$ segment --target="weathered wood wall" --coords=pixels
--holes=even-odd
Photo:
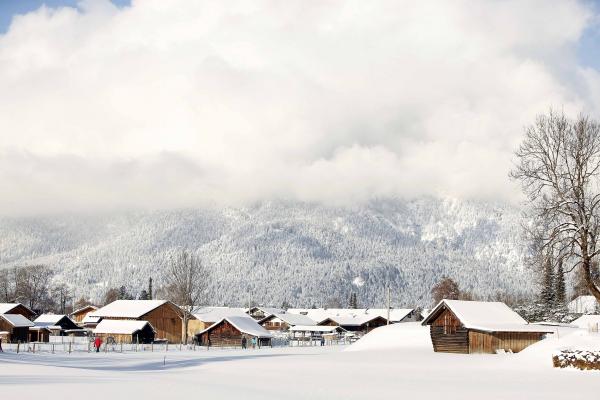
[[[469,353],[469,337],[468,330],[464,328],[456,316],[449,310],[444,310],[432,323],[430,327],[430,334],[435,353],[436,352],[465,353]]]
[[[183,322],[180,315],[171,303],[166,303],[144,315],[139,319],[148,321],[154,328],[156,332],[156,338],[166,339],[171,343],[181,343],[183,331]]]
[[[218,325],[214,326],[209,330],[199,335],[199,341],[201,345],[210,346],[222,347],[226,346],[229,347],[234,346],[241,347],[242,333],[227,321],[221,321]],[[247,337],[249,345],[250,336]]]
[[[84,319],[87,314],[96,309],[88,307],[87,307],[84,309],[83,309],[80,311],[71,315],[71,319],[76,322],[80,322]]]
[[[500,332],[494,333],[471,331],[469,333],[469,353],[495,353],[497,349],[502,349],[506,351],[519,352],[530,345],[539,341],[544,337],[544,333],[518,332]]]

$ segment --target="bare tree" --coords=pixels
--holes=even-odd
[[[69,311],[73,311],[72,306],[68,311],[67,306],[68,301],[71,299],[71,294],[68,286],[62,283],[54,286],[51,290],[52,297],[57,305],[57,309],[60,314],[65,314]]]
[[[532,216],[549,222],[549,230],[543,240],[545,247],[554,247],[559,254],[566,254],[565,258],[572,261],[572,269],[577,267],[581,268],[590,293],[600,300],[600,290],[593,280],[593,261],[600,251],[597,247],[598,234],[600,233],[600,214],[598,208],[600,201],[599,185],[600,161],[600,126],[583,115],[572,121],[563,114],[551,111],[546,115],[538,116],[535,123],[526,129],[524,140],[516,152],[517,164],[509,175],[521,183],[522,188],[529,201]]]
[[[203,303],[207,281],[207,272],[198,256],[187,250],[172,252],[167,258],[166,281],[165,291],[167,299],[178,305],[181,309],[181,316],[183,323],[183,327],[182,338],[184,343],[188,343],[188,330],[189,320],[194,310]]]
[[[434,301],[434,305],[438,304],[441,300],[445,299],[452,300],[456,300],[461,298],[461,291],[457,283],[452,279],[448,277],[444,277],[441,281],[436,284],[431,290],[431,293]]]
[[[32,265],[16,268],[16,299],[26,304],[33,310],[39,310],[47,302],[48,298],[50,278],[53,276],[53,271],[45,265]]]

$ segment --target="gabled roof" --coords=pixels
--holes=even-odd
[[[203,307],[193,311],[192,314],[199,320],[205,322],[213,322],[219,321],[226,317],[233,316],[247,316],[247,309],[243,308],[225,307]]]
[[[261,326],[252,318],[248,316],[229,316],[231,317],[226,317],[217,322],[210,327],[196,334],[199,335],[208,331],[214,328],[220,324],[224,321],[226,321],[235,327],[239,331],[246,334],[257,337],[262,338],[271,338],[272,336],[268,331]]]
[[[366,315],[346,316],[336,316],[328,317],[321,321],[319,321],[319,325],[320,325],[329,320],[334,322],[341,326],[361,326],[370,322],[376,319],[380,318],[385,320],[385,318],[378,315],[374,315],[364,314]]]
[[[105,320],[107,319],[101,321],[93,331],[96,334],[133,334],[138,331],[142,330],[147,324],[151,327],[153,331],[155,331],[151,324],[147,321],[129,320]]]
[[[387,319],[387,308],[381,308],[354,309],[332,308],[327,309],[323,308],[317,308],[315,309],[292,309],[288,310],[288,313],[305,315],[316,321],[322,321],[328,318],[351,317],[355,317],[363,315],[378,316]],[[409,308],[391,308],[389,314],[390,322],[400,322],[410,314],[415,309]]]
[[[329,333],[339,331],[345,331],[344,329],[339,326],[307,326],[298,325],[290,327],[290,331],[295,332],[297,331],[302,332],[320,332]]]
[[[72,316],[79,313],[87,310],[94,311],[98,309],[99,308],[95,306],[90,304],[75,310],[70,314],[68,315]]]
[[[600,326],[600,315],[584,315],[579,318],[571,322],[571,325],[574,326],[581,328],[597,327]]]
[[[57,325],[62,319],[66,317],[69,318],[65,315],[63,314],[43,314],[39,316],[33,321],[35,325],[39,326],[52,325]]]
[[[17,307],[20,306],[24,307],[27,310],[33,315],[36,313],[29,308],[21,303],[0,303],[0,314],[7,314],[9,313]]]
[[[300,325],[305,325],[309,326],[312,325],[316,325],[316,321],[313,320],[307,316],[299,314],[292,314],[284,312],[282,313],[277,313],[267,316],[259,321],[259,324],[263,325],[262,324],[273,318],[277,318],[281,320],[291,326]]]
[[[423,321],[421,325],[429,325],[436,319],[443,310],[448,309],[456,316],[465,328],[470,329],[489,332],[554,332],[554,329],[538,325],[529,324],[520,316],[504,303],[500,302],[486,302],[454,300],[448,300],[444,299],[439,303]]]
[[[266,316],[271,315],[277,313],[285,312],[286,311],[280,308],[269,307],[255,306],[256,307],[252,307],[248,310],[248,314],[249,313],[253,312],[253,310],[258,310],[262,311],[265,315]]]
[[[99,309],[88,314],[88,316],[97,317],[122,318],[138,318],[167,303],[171,303],[165,300],[117,300]]]
[[[14,327],[33,327],[34,323],[30,321],[30,320],[19,314],[0,314],[0,318],[1,318],[5,319],[8,323]]]
[[[102,317],[98,317],[92,316],[89,314],[88,314],[82,319],[81,324],[96,324],[100,322],[101,318]]]

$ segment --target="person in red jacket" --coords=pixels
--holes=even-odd
[[[94,341],[94,346],[96,350],[96,352],[99,352],[102,344],[102,339],[100,337],[96,337]]]

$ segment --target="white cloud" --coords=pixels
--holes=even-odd
[[[339,203],[363,201],[373,196],[448,194],[455,196],[515,198],[516,190],[507,179],[512,151],[520,138],[523,126],[553,105],[569,112],[594,111],[600,102],[600,78],[598,72],[580,67],[574,53],[581,33],[592,20],[592,11],[576,1],[440,1],[216,2],[140,0],[121,10],[106,0],[86,0],[79,8],[42,9],[16,18],[0,42],[0,215],[128,207],[177,207],[211,203],[236,203],[278,197]]]

